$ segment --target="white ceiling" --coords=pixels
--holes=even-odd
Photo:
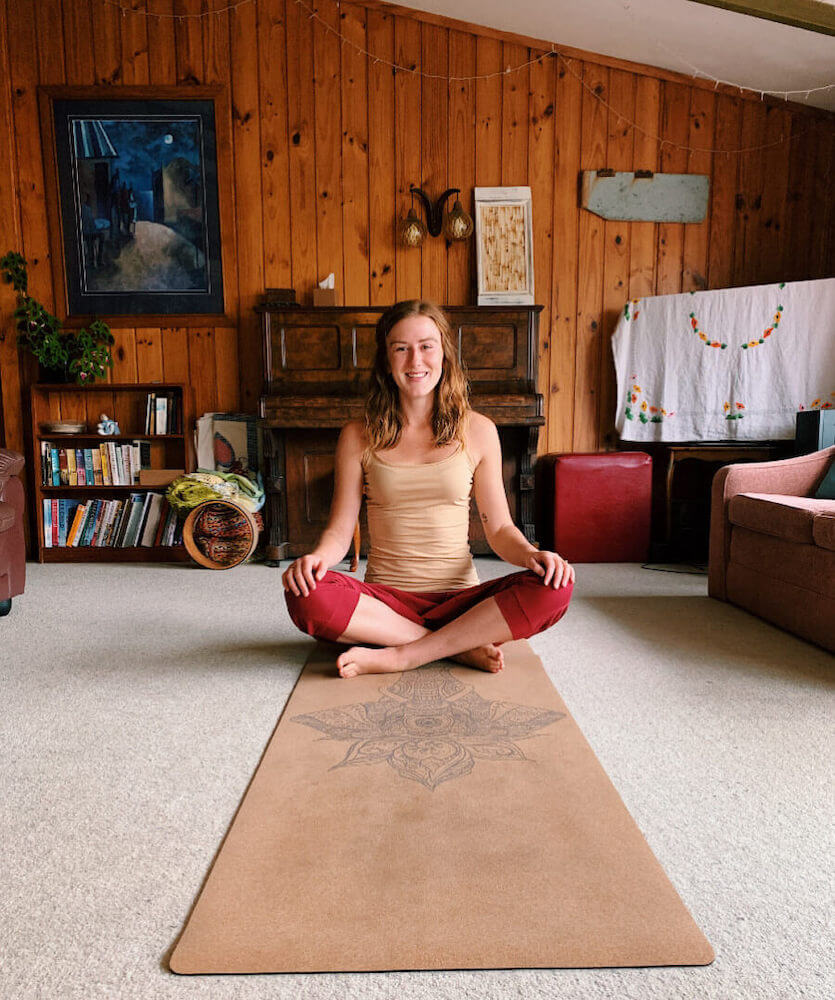
[[[710,76],[758,91],[805,91],[791,95],[788,99],[835,111],[835,87],[805,96],[806,90],[835,82],[835,37],[683,0],[488,0],[406,0],[400,5],[554,43],[695,75],[695,68]],[[834,7],[835,0],[822,0]]]

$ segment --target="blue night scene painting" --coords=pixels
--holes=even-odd
[[[69,142],[75,183],[76,225],[80,227],[80,284],[82,293],[145,293],[208,292],[210,285],[203,146],[200,117],[145,116],[122,118],[71,118]]]

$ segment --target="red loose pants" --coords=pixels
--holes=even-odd
[[[488,598],[494,598],[515,639],[527,638],[544,630],[557,622],[567,610],[573,591],[571,583],[557,589],[543,584],[540,577],[531,571],[521,571],[459,590],[432,592],[411,592],[380,584],[371,584],[339,572],[329,571],[306,598],[286,590],[285,597],[291,620],[304,632],[316,638],[335,642],[345,632],[362,593],[378,599],[403,617],[434,631],[449,623],[474,606]]]

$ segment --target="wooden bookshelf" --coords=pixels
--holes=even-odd
[[[92,484],[88,485],[52,484],[43,481],[42,442],[47,442],[57,449],[98,449],[99,444],[111,442],[118,446],[138,441],[146,442],[150,468],[191,470],[193,463],[190,441],[185,432],[191,413],[189,387],[179,383],[100,383],[83,387],[73,384],[36,384],[31,387],[32,443],[31,467],[33,471],[37,556],[39,562],[171,562],[190,561],[184,545],[118,546],[109,545],[49,546],[44,543],[44,500],[125,500],[132,494],[165,493],[165,487],[140,485],[137,481],[126,485]],[[176,427],[166,427],[165,433],[151,433],[146,429],[147,401],[151,392],[175,400]],[[57,421],[74,421],[86,425],[80,433],[52,433],[42,425]],[[98,435],[96,428],[101,412],[116,421],[121,432],[117,435]]]

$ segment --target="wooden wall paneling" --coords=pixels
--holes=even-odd
[[[792,114],[792,134],[789,153],[790,161],[787,197],[787,223],[785,237],[787,252],[787,280],[795,280],[808,273],[809,239],[812,217],[812,205],[804,193],[813,186],[815,150],[813,122],[805,116]]]
[[[160,332],[164,346],[163,357],[163,380],[167,382],[181,383],[187,386],[191,384],[191,368],[189,356],[189,328],[179,327],[177,328],[162,328]]]
[[[200,14],[203,7],[202,0],[174,0],[174,13],[180,16],[175,19],[176,71],[178,84],[204,84],[204,63],[202,18],[190,15]]]
[[[813,179],[813,189],[810,195],[813,206],[813,224],[810,236],[810,278],[833,277],[833,260],[828,254],[830,221],[835,210],[835,198],[833,198],[833,176],[835,176],[835,127],[830,123],[821,122],[816,127],[817,137],[815,167]]]
[[[163,334],[159,328],[136,328],[136,347],[137,381],[142,382],[164,381],[163,348]]]
[[[739,189],[737,203],[735,261],[732,284],[738,286],[755,284],[760,268],[760,219],[764,180],[762,151],[755,148],[762,145],[765,128],[765,106],[762,102],[744,101],[742,105],[742,120],[740,148],[753,150],[740,153]]]
[[[113,382],[139,382],[138,375],[136,336],[136,331],[130,328],[116,327],[111,330],[114,340],[111,350],[114,363],[109,375],[109,380]]]
[[[741,134],[741,116],[740,101],[721,94],[716,100],[713,149],[727,151],[714,153],[710,200],[710,221],[708,251],[708,287],[713,289],[731,287],[733,280],[736,245],[736,220],[740,155],[735,151],[740,148]]]
[[[175,35],[175,22],[173,18],[175,0],[146,0],[148,15],[146,23],[148,38],[149,60],[149,76],[151,84],[172,84],[177,82],[177,49]]]
[[[601,321],[600,355],[599,366],[600,374],[597,448],[601,450],[612,447],[616,442],[614,425],[616,402],[616,378],[611,339],[629,293],[631,225],[628,221],[605,220],[603,224],[604,251],[603,262],[603,304]],[[609,71],[609,109],[607,113],[607,143],[606,166],[617,171],[632,170],[634,153],[633,126],[635,115],[635,74],[613,69]]]
[[[122,74],[123,68],[122,57],[121,24],[122,16],[118,8],[107,0],[92,0],[91,12],[92,26],[92,34],[95,41],[93,52],[95,79],[96,85],[111,85],[123,83]]]
[[[368,102],[367,107],[369,207],[368,212],[370,287],[369,300],[370,305],[387,305],[395,301],[395,239],[396,217],[395,172],[395,114],[394,75],[389,64],[394,61],[394,16],[388,11],[369,10],[367,16],[366,28],[367,50],[374,56],[368,60]]]
[[[551,347],[553,315],[552,285],[554,230],[555,138],[555,85],[556,59],[550,56],[530,66],[530,94],[526,132],[528,137],[528,180],[532,195],[534,280],[536,299],[544,307],[539,319],[538,391],[547,397],[551,363]],[[547,433],[539,431],[538,450],[540,454],[546,452],[548,447]],[[532,58],[541,54],[533,51]]]
[[[217,405],[220,412],[235,412],[241,409],[240,402],[239,362],[237,328],[233,327],[215,327],[214,332],[214,340],[217,394]]]
[[[420,92],[421,46],[420,25],[415,20],[397,16],[394,27],[395,63],[398,67],[394,79],[395,121],[395,166],[396,216],[398,220],[404,218],[412,205],[413,197],[409,191],[411,184],[420,187],[421,167],[421,141]],[[404,248],[397,242],[395,253],[395,284],[397,300],[420,297],[422,289],[421,280],[421,249]],[[416,211],[421,210],[416,202]]]
[[[681,291],[701,290],[708,287],[708,247],[711,211],[709,198],[704,221],[700,223],[689,223],[684,225]],[[708,91],[693,88],[691,94],[688,144],[692,150],[714,148],[715,96]],[[686,173],[712,176],[712,154],[708,152],[692,152],[688,154]]]
[[[232,105],[232,140],[234,151],[235,223],[235,249],[237,268],[237,294],[238,344],[240,364],[241,404],[245,410],[255,412],[262,387],[261,345],[260,324],[254,309],[263,291],[263,224],[261,178],[261,150],[258,66],[258,7],[246,4],[232,11],[230,23],[230,50]],[[214,394],[194,380],[196,402]],[[207,362],[198,366],[200,372],[213,371],[213,356],[211,367]],[[201,344],[205,343],[211,331],[204,331]],[[192,368],[196,356],[191,352]]]
[[[259,10],[259,105],[260,111],[264,257],[264,282],[266,287],[292,287],[289,153],[287,105],[287,40],[285,26],[285,0],[263,0]]]
[[[475,107],[476,85],[474,80],[465,78],[476,76],[476,40],[470,33],[449,30],[449,73],[451,78],[448,89],[449,122],[448,139],[448,168],[450,185],[461,189],[458,196],[464,209],[472,216],[473,210],[473,190],[475,174]],[[475,301],[473,282],[475,248],[474,235],[468,240],[451,242],[447,254],[447,304],[466,305]]]
[[[64,54],[63,9],[62,0],[38,0],[36,8],[37,16],[35,27],[37,36],[38,66],[38,83],[42,85],[66,83],[66,68]],[[48,32],[40,29],[45,25],[49,26]],[[8,80],[8,76],[4,76],[3,80]],[[11,6],[15,5],[13,0]]]
[[[421,24],[421,67],[426,75],[421,77],[421,168],[420,181],[416,182],[433,202],[448,187],[453,186],[448,173],[448,129],[449,123],[448,96],[448,29]],[[424,297],[442,304],[447,301],[447,251],[445,237],[429,237],[423,244],[421,258],[421,292]]]
[[[761,250],[761,269],[756,281],[765,283],[785,280],[786,269],[785,238],[785,221],[788,187],[791,126],[791,115],[784,107],[770,104],[767,108],[765,132],[763,142],[769,146],[761,152],[764,162],[764,179],[762,209]]]
[[[230,21],[230,12],[218,7],[218,12],[203,18],[197,22],[201,30],[201,43],[203,58],[201,73],[202,82],[208,84],[220,84],[228,88],[231,82],[231,64]],[[260,56],[261,30],[267,35],[267,27],[261,23],[267,18],[263,16],[259,22],[259,54]],[[261,0],[258,5],[260,15],[264,14],[270,0]]]
[[[476,91],[476,159],[475,186],[500,186],[502,182],[502,71],[502,47],[500,42],[480,35],[476,39],[476,75],[487,78],[477,80]]]
[[[640,75],[635,80],[635,121],[636,127],[633,131],[633,170],[645,170],[658,171],[658,166],[661,89],[660,81]],[[657,237],[658,229],[657,223],[635,221],[631,223],[629,285],[628,298],[635,299],[654,294],[656,282]]]
[[[122,18],[121,38],[122,58],[122,82],[127,85],[147,85],[150,79],[148,33],[148,18],[145,0],[123,0],[123,6],[127,11]]]
[[[8,46],[13,136],[14,145],[12,152],[16,168],[16,185],[22,242],[12,249],[18,249],[27,259],[29,294],[53,309],[53,290],[50,263],[50,241],[46,216],[37,88],[39,81],[39,61],[35,30],[36,18],[32,0],[7,4],[7,31],[14,44]],[[64,63],[59,59],[54,72]]]
[[[218,411],[217,364],[215,345],[214,329],[207,327],[205,328],[188,328],[189,356],[189,377],[188,382],[192,388],[195,419],[205,413]]]
[[[577,298],[577,340],[574,405],[573,452],[596,451],[598,446],[601,339],[603,335],[601,327],[603,296],[604,220],[585,209],[581,209],[579,223]],[[583,67],[581,170],[595,170],[607,167],[607,110],[603,102],[609,99],[609,70],[586,62]]]
[[[689,113],[691,88],[681,84],[665,82],[662,87],[660,168],[661,172],[686,173],[688,156],[686,148],[689,138]],[[660,223],[658,231],[658,257],[656,277],[656,294],[680,293],[682,281],[682,259],[685,223]]]
[[[345,304],[345,291],[343,263],[341,159],[340,42],[334,33],[339,31],[340,23],[336,4],[326,4],[319,12],[319,18],[313,20],[314,64],[315,139],[316,213],[317,243],[317,281],[331,273],[335,275],[336,297],[337,304]],[[327,30],[322,21],[329,25],[332,31]]]
[[[553,252],[552,287],[553,291],[550,345],[550,374],[543,387],[545,399],[547,450],[551,452],[570,452],[573,448],[574,404],[576,368],[578,280],[579,207],[578,188],[583,104],[581,78],[582,66],[574,63],[570,71],[560,59],[556,64]]]
[[[316,194],[313,90],[313,51],[312,22],[295,0],[286,0],[288,114],[292,285],[300,304],[310,304],[311,290],[316,282]]]
[[[342,168],[342,210],[344,303],[350,305],[364,305],[369,302],[370,290],[369,245],[368,76],[368,59],[362,50],[366,50],[366,13],[364,8],[347,5],[341,10],[339,25],[343,37],[350,40],[341,45],[341,81],[342,123],[341,146]]]
[[[0,281],[0,404],[3,408],[0,414],[0,445],[22,452],[24,447],[24,435],[19,357],[16,340],[17,332],[12,314],[16,303],[16,296],[10,285]],[[17,208],[13,118],[11,84],[0,87],[0,256],[11,250],[20,250],[22,239]],[[6,4],[0,1],[0,80],[11,81],[6,10]]]
[[[502,64],[512,71],[500,77],[502,93],[501,136],[502,151],[501,172],[503,186],[528,185],[528,144],[530,77],[530,67],[523,65],[530,60],[530,51],[520,46],[505,43],[502,48]]]
[[[95,84],[95,65],[93,45],[93,25],[91,7],[91,0],[64,0],[64,41],[66,72],[66,82],[71,85]],[[51,34],[46,25],[41,21],[40,36]]]

